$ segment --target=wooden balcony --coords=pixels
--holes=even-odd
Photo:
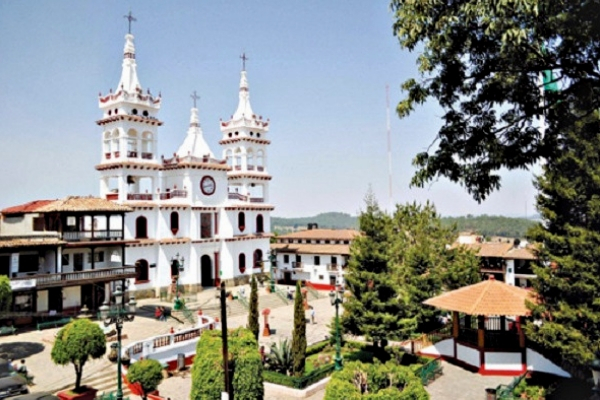
[[[63,240],[70,241],[84,241],[107,240],[123,240],[123,234],[122,230],[98,230],[96,231],[85,231],[63,232]]]
[[[105,282],[133,278],[135,278],[137,274],[135,266],[124,266],[115,268],[103,268],[92,270],[83,271],[52,274],[42,274],[16,278],[11,278],[11,281],[35,281],[35,286],[38,290],[52,287],[69,286],[76,286],[85,284]]]
[[[128,193],[127,196],[127,200],[135,200],[150,201],[153,199],[153,195],[149,193]]]
[[[327,271],[331,273],[337,273],[341,272],[341,268],[339,268],[339,265],[334,263],[328,263],[327,266]]]

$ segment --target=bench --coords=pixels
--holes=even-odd
[[[13,326],[8,326],[4,327],[0,327],[0,335],[16,334],[16,328]]]
[[[496,399],[512,399],[513,397],[512,395],[515,389],[522,380],[527,376],[527,371],[525,373],[519,376],[514,378],[512,382],[508,385],[502,385],[497,386],[496,391]]]
[[[39,330],[52,327],[56,328],[64,325],[69,323],[73,319],[70,317],[66,317],[68,318],[64,318],[56,320],[40,322],[37,323],[37,329]]]

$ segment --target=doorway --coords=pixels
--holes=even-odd
[[[63,308],[62,288],[58,287],[59,288],[52,288],[48,289],[48,310],[53,310],[57,312],[57,313],[61,313]]]
[[[203,255],[200,260],[201,266],[201,285],[204,287],[215,287],[214,277],[212,275],[213,270],[211,257],[207,255]]]

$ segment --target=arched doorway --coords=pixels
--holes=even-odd
[[[136,219],[136,233],[135,238],[146,238],[148,237],[147,232],[147,220],[145,217],[141,216]]]
[[[203,255],[200,260],[201,268],[201,285],[204,287],[213,287],[214,285],[213,269],[211,257],[207,255]]]

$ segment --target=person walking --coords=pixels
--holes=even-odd
[[[316,324],[315,311],[314,307],[312,306],[310,306],[310,315],[312,324]]]

